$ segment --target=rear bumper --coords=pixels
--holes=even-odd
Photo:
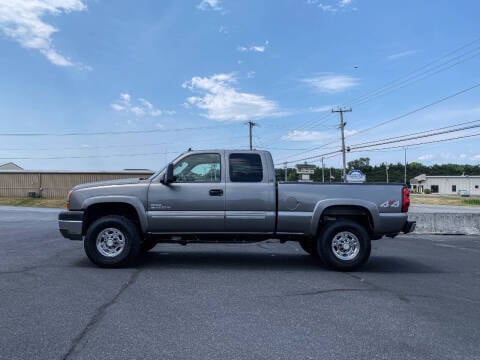
[[[414,221],[407,221],[402,231],[404,234],[409,233],[414,231],[416,226],[416,222]]]
[[[59,226],[59,230],[64,238],[72,240],[82,240],[83,219],[84,211],[63,211],[58,215]]]

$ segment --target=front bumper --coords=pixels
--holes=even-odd
[[[59,229],[63,237],[72,240],[82,240],[83,219],[84,211],[61,211],[58,217],[59,225]]]
[[[416,222],[414,221],[407,221],[402,231],[404,234],[409,233],[414,231],[416,226]]]

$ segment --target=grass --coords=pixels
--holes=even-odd
[[[0,205],[9,206],[37,207],[48,208],[65,208],[66,204],[65,199],[55,199],[33,198],[0,198]]]
[[[464,199],[464,203],[468,205],[479,206],[480,206],[480,199],[476,198],[472,198],[468,199]]]
[[[467,206],[480,206],[480,199],[476,198],[464,198],[457,196],[425,195],[411,194],[410,196],[412,204],[439,205],[444,205]]]

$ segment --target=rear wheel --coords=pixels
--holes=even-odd
[[[141,245],[141,251],[143,252],[147,252],[152,249],[157,245],[157,241],[149,240],[144,240]]]
[[[103,267],[115,267],[124,266],[133,263],[137,258],[141,247],[139,230],[135,224],[129,219],[125,217],[116,215],[111,215],[100,218],[93,222],[88,228],[84,242],[84,248],[87,255],[90,260],[97,265]]]
[[[317,241],[317,250],[319,255],[326,265],[334,269],[342,271],[349,271],[354,270],[364,264],[369,258],[371,250],[370,236],[363,226],[351,220],[339,220],[327,224],[320,234]]]

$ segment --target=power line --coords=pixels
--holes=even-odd
[[[292,160],[287,162],[287,161],[277,163],[274,165],[278,165],[285,164],[285,162],[290,163],[299,162],[309,160],[316,158],[321,158],[322,156],[325,157],[325,156],[339,153],[340,155],[341,151],[342,150],[337,150],[331,152],[320,154],[313,156],[308,157],[300,159]]]
[[[449,57],[463,50],[480,41],[480,37],[467,43],[416,69],[394,80],[389,82],[381,87],[367,92],[341,105],[344,106],[360,105],[372,99],[386,94],[399,89],[423,79],[446,70],[479,55],[478,51],[480,47],[476,47],[452,58]],[[321,125],[321,124],[316,125],[316,121],[328,118],[329,114],[319,119],[312,119],[302,123],[292,130],[289,131],[297,130],[302,128],[307,129]],[[452,64],[448,64],[457,59],[460,59]],[[471,56],[464,58],[467,55],[472,54]],[[308,123],[309,127],[305,127]],[[442,62],[445,58],[447,60]]]
[[[125,157],[151,156],[156,155],[174,154],[178,154],[181,152],[152,152],[150,153],[144,153],[130,154],[126,153],[118,154],[102,155],[102,154],[83,156],[65,156],[43,157],[1,157],[0,159],[5,160],[46,160],[69,159],[79,159],[102,158]]]
[[[475,137],[480,136],[480,132],[472,134],[471,134],[454,137],[443,139],[433,140],[425,142],[413,144],[403,145],[393,146],[374,149],[358,150],[352,150],[352,152],[378,151],[382,151],[400,148],[403,148],[408,147],[408,148],[421,146],[427,144],[438,143],[442,142],[451,141],[467,138]]]
[[[408,112],[385,121],[379,123],[373,126],[360,130],[354,134],[353,134],[348,137],[356,136],[359,134],[369,131],[384,125],[403,118],[411,115],[415,113],[436,105],[443,102],[455,97],[472,90],[478,87],[480,87],[480,83],[476,83],[476,84],[467,88],[461,90],[455,93],[434,101],[426,105],[420,107]]]
[[[478,125],[473,125],[465,127],[459,128],[440,131],[434,132],[433,133],[420,135],[409,137],[402,139],[395,139],[386,141],[378,140],[377,143],[361,145],[356,146],[355,144],[350,147],[351,150],[363,148],[369,148],[383,145],[393,143],[403,142],[420,139],[428,137],[436,136],[454,132],[462,131],[470,129],[479,128],[480,124],[476,124]],[[405,146],[407,145],[402,145]]]
[[[10,147],[0,148],[0,151],[46,151],[69,150],[86,150],[99,149],[122,148],[136,148],[150,146],[155,146],[172,145],[172,142],[164,142],[160,143],[141,143],[130,145],[91,145],[72,147],[41,147],[37,148],[33,147],[26,148]],[[194,140],[197,142],[212,142],[212,140],[219,140],[218,136],[214,138],[203,138]],[[223,138],[220,140],[230,141],[235,139],[239,141],[240,137],[232,137],[228,138]]]
[[[374,140],[355,144],[351,145],[353,147],[358,145],[362,145],[376,143],[380,141],[385,141],[395,139],[399,139],[399,142],[401,138],[404,138],[410,136],[421,134],[425,134],[431,132],[436,131],[453,128],[464,125],[480,122],[480,120],[472,120],[474,121],[469,121],[460,123],[453,125],[444,126],[439,128],[432,129],[420,131],[398,136],[385,138],[380,140]]]
[[[467,52],[468,53],[453,58],[444,63],[417,75],[410,77],[393,85],[384,87],[374,92],[367,96],[361,97],[349,103],[349,104],[354,105],[360,105],[369,101],[373,98],[380,97],[399,89],[412,84],[436,74],[444,71],[473,58],[480,55],[480,47],[478,47],[473,50],[474,54],[468,57],[462,59],[462,57],[472,52],[473,51]],[[451,64],[448,63],[460,57],[460,60]]]
[[[391,143],[403,142],[425,138],[455,132],[467,130],[480,127],[480,123],[476,125],[465,126],[459,128],[458,125],[447,126],[435,129],[431,129],[426,131],[414,133],[397,137],[392,137],[384,139],[381,139],[374,141],[356,144],[349,147],[349,151],[353,152],[356,151],[368,151],[366,150],[357,150],[360,149],[367,148],[373,151],[376,151],[373,148]],[[337,150],[329,153],[321,154],[300,159],[293,160],[286,163],[298,162],[312,159],[335,153],[341,153],[341,150]],[[469,124],[479,122],[480,120],[473,120],[475,121],[470,121],[459,124],[460,125],[465,124]],[[402,144],[393,148],[402,147],[411,147],[411,144]],[[398,138],[403,137],[403,140]]]
[[[0,133],[0,136],[24,137],[57,136],[80,136],[103,135],[115,135],[132,134],[155,133],[175,132],[184,131],[189,131],[211,129],[215,129],[219,127],[236,125],[238,124],[225,124],[223,125],[208,126],[198,127],[193,127],[170,129],[160,129],[138,130],[114,131],[85,132],[56,133]]]

